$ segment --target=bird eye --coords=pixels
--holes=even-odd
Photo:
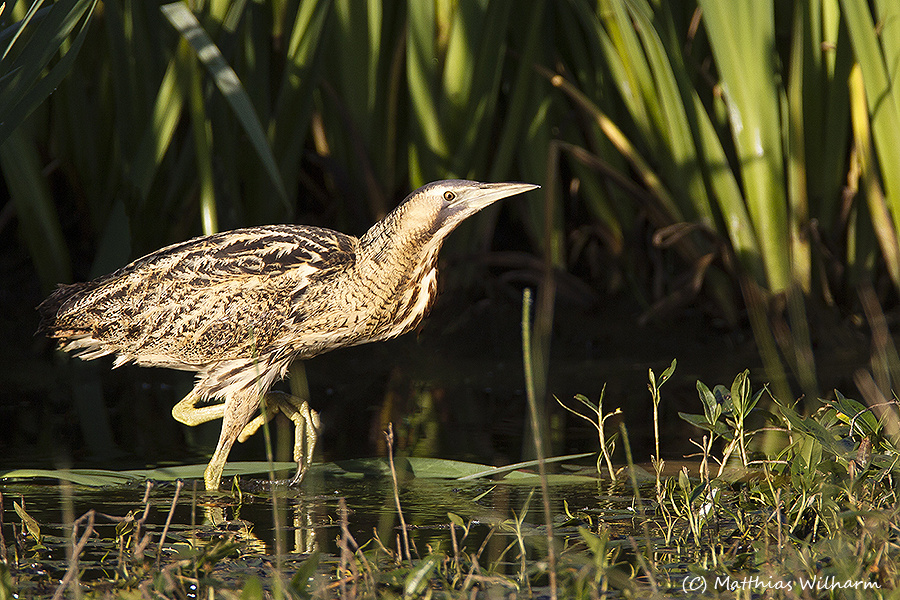
[[[444,200],[448,202],[452,202],[456,197],[455,193],[451,191],[445,191],[443,195]]]

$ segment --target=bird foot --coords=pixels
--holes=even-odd
[[[284,414],[295,424],[295,436],[293,452],[293,458],[298,466],[297,472],[293,478],[289,480],[289,485],[296,486],[302,481],[303,477],[312,464],[313,453],[317,440],[320,423],[319,415],[310,408],[307,401],[292,395],[279,392],[270,392],[265,396],[266,410],[248,423],[241,432],[238,439],[241,443],[254,434],[264,423],[270,420],[280,411]]]

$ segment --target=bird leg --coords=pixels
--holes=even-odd
[[[317,440],[320,421],[318,413],[312,410],[307,402],[303,401],[297,412],[297,419],[292,417],[295,423],[295,434],[294,459],[298,465],[296,474],[291,481],[291,485],[299,485],[312,463],[314,450]],[[299,420],[304,421],[301,427]]]
[[[202,406],[195,406],[202,398],[193,392],[186,396],[173,407],[172,412],[174,418],[185,425],[194,426],[221,418],[223,419],[222,430],[217,448],[206,470],[204,478],[207,489],[218,489],[228,454],[235,440],[243,442],[254,434],[264,423],[272,419],[279,411],[284,414],[295,424],[295,436],[293,452],[293,459],[298,465],[297,472],[291,481],[291,485],[299,484],[312,462],[320,423],[319,415],[310,408],[307,401],[281,392],[269,392],[266,396],[267,410],[250,421],[250,417],[258,404],[250,403],[248,407],[243,406],[244,400],[242,395],[240,401],[233,402],[241,405],[241,414],[234,414],[236,409],[229,410],[229,401]],[[237,422],[242,423],[238,429]],[[231,431],[237,428],[237,433]]]
[[[317,441],[320,422],[319,415],[311,409],[307,401],[292,395],[279,392],[271,392],[266,395],[266,411],[255,418],[245,427],[237,439],[242,442],[251,436],[266,422],[270,420],[280,411],[295,424],[295,435],[293,457],[298,466],[297,472],[291,481],[291,485],[298,485],[313,461],[313,451]]]
[[[249,421],[259,404],[257,394],[240,394],[226,398],[223,407],[223,420],[219,440],[216,448],[204,474],[205,486],[207,490],[218,490],[222,474],[231,448]]]
[[[200,401],[201,397],[192,391],[187,395],[173,407],[172,412],[173,417],[178,421],[189,426],[194,426],[224,417],[225,409],[225,403],[217,403],[199,407],[195,404]]]

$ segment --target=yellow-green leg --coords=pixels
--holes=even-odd
[[[259,405],[258,398],[255,394],[245,394],[226,398],[224,405],[222,428],[217,446],[204,474],[205,487],[208,491],[219,489],[222,474],[231,448],[249,421]]]
[[[223,418],[225,411],[225,403],[218,403],[197,407],[196,403],[202,399],[199,396],[191,392],[175,405],[172,410],[173,417],[178,421],[189,426],[194,426],[211,421],[216,419]]]
[[[249,419],[259,405],[258,398],[253,395],[243,395],[227,398],[226,402],[196,407],[201,398],[195,394],[189,394],[173,407],[172,414],[176,420],[192,427],[219,418],[223,418],[222,428],[217,446],[204,474],[206,490],[217,490],[231,448],[236,440],[242,442],[254,434],[265,422],[281,412],[294,422],[295,432],[293,459],[298,465],[297,472],[291,482],[293,486],[299,483],[312,463],[320,422],[318,414],[310,408],[307,401],[282,392],[270,392],[266,397],[267,411],[252,420]]]
[[[293,457],[298,466],[297,472],[291,482],[292,485],[299,484],[312,462],[320,424],[319,415],[310,408],[307,401],[289,394],[278,392],[270,392],[266,397],[266,412],[257,416],[242,431],[238,439],[241,443],[254,434],[265,421],[270,420],[280,411],[291,420],[295,426]]]

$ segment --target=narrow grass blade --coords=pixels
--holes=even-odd
[[[408,7],[408,34],[406,60],[406,73],[411,109],[411,125],[422,137],[423,149],[417,146],[419,140],[413,139],[409,149],[410,179],[413,187],[419,187],[432,178],[440,178],[445,174],[450,152],[441,123],[436,92],[439,79],[440,58],[436,41],[436,10],[433,2],[409,2]]]
[[[884,193],[878,180],[871,134],[869,116],[866,106],[866,98],[861,69],[857,65],[851,72],[850,83],[851,111],[854,140],[860,171],[860,191],[864,196],[868,206],[869,214],[889,275],[896,289],[900,290],[900,247],[896,230],[892,221]]]
[[[335,4],[336,28],[340,47],[337,54],[338,64],[338,72],[334,74],[341,81],[342,97],[355,121],[356,126],[367,143],[371,142],[372,121],[378,118],[376,111],[379,88],[379,58],[382,54],[381,45],[381,33],[383,25],[384,7],[381,2],[374,0],[367,0],[364,6],[357,0],[338,0]]]
[[[227,63],[219,50],[203,29],[198,21],[185,4],[179,2],[161,6],[163,13],[172,25],[191,46],[208,71],[214,82],[233,109],[234,113],[248,137],[267,173],[279,197],[289,211],[291,210],[283,180],[267,138],[249,96],[234,71]]]
[[[529,460],[499,467],[490,467],[464,476],[456,477],[460,481],[466,481],[499,475],[508,474],[523,469],[529,469],[538,466],[538,460]],[[594,455],[593,451],[587,453],[583,453],[552,457],[549,457],[544,460],[545,463],[555,463],[579,459]]]
[[[457,4],[448,38],[444,68],[441,74],[441,92],[439,100],[439,110],[453,155],[451,165],[451,173],[467,176],[489,160],[493,150],[491,140],[494,134],[490,125],[495,120],[502,72],[506,57],[506,42],[513,4],[508,0],[494,0],[488,3],[465,2]]]
[[[852,46],[847,37],[847,28],[842,22],[839,0],[826,0],[819,2],[795,2],[795,10],[802,10],[804,14],[795,16],[795,36],[799,27],[802,31],[802,108],[805,162],[808,173],[806,183],[811,215],[818,220],[823,231],[832,231],[840,214],[839,204],[846,181],[847,152],[850,126],[848,88],[849,70],[855,59]]]
[[[539,62],[539,52],[542,46],[542,26],[545,16],[545,5],[539,2],[529,11],[521,16],[522,20],[514,23],[518,32],[524,31],[524,36],[519,35],[525,42],[518,48],[516,73],[503,117],[503,125],[499,139],[492,147],[492,160],[489,181],[498,181],[505,177],[513,163],[516,150],[521,150],[518,146],[527,123],[526,108],[535,104],[533,100],[534,72],[533,65]]]
[[[96,0],[60,0],[31,19],[27,25],[35,29],[25,34],[25,26],[19,27],[0,61],[0,73],[4,79],[0,88],[0,143],[42,102],[54,91],[69,71],[85,40]],[[44,74],[44,69],[63,46],[69,35],[77,29],[78,33],[60,59]]]
[[[169,63],[157,93],[150,122],[146,125],[136,154],[133,160],[130,174],[133,183],[140,193],[141,200],[147,198],[154,177],[165,153],[171,143],[185,104],[185,92],[187,84],[179,74],[179,61],[174,57]]]
[[[634,1],[628,15],[640,39],[641,55],[647,57],[650,80],[644,85],[652,95],[647,101],[648,105],[655,108],[660,113],[655,117],[660,120],[653,129],[665,146],[662,153],[662,170],[670,188],[677,195],[680,208],[689,220],[699,220],[709,227],[713,227],[715,222],[711,203],[705,187],[688,111],[691,106],[691,94],[694,90],[688,85],[689,77],[680,59],[680,53],[665,46],[662,37],[664,31],[657,31],[655,24],[662,30],[662,23],[672,20],[665,4],[660,8],[656,24],[649,4]]]
[[[868,2],[864,0],[842,0],[843,14],[849,29],[852,43],[862,74],[874,142],[886,198],[896,230],[900,230],[900,144],[896,144],[900,136],[900,101],[897,81],[892,82],[892,77],[897,78],[896,67],[900,58],[900,48],[896,41],[882,42],[883,37],[879,36]],[[887,24],[891,32],[896,30],[896,22],[900,17],[900,5],[894,2],[879,2],[875,4],[879,14],[875,15],[879,23]]]
[[[284,182],[294,182],[297,177],[304,144],[307,134],[317,86],[318,72],[322,61],[321,40],[328,30],[327,22],[333,6],[330,0],[301,3],[291,27],[283,79],[278,90],[275,110],[268,125],[269,134]]]
[[[767,288],[775,293],[787,288],[791,279],[787,202],[785,191],[778,77],[774,61],[775,35],[773,2],[766,0],[757,2],[735,3],[725,0],[700,0],[704,23],[719,73],[723,96],[727,110],[749,213],[757,233],[767,276]]]
[[[189,73],[189,102],[197,168],[197,174],[199,181],[199,202],[203,235],[209,235],[218,232],[218,224],[215,189],[213,181],[212,132],[212,127],[207,114],[202,87],[202,76],[195,58],[183,51],[183,44],[179,54],[182,62],[186,63],[186,69]]]
[[[48,293],[58,282],[70,282],[72,278],[71,265],[67,246],[63,237],[55,204],[47,180],[43,174],[37,149],[34,142],[20,127],[12,132],[0,146],[0,167],[17,214],[24,239],[36,268],[44,290]]]

